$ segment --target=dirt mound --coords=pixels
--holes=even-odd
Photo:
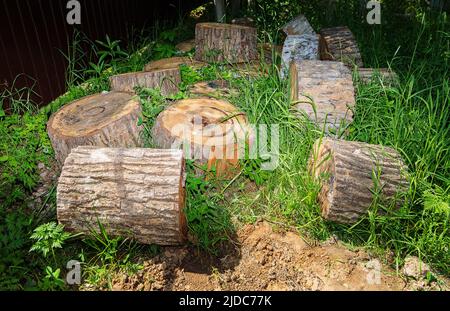
[[[390,268],[361,250],[351,251],[344,246],[332,241],[316,245],[310,245],[294,232],[275,232],[271,225],[265,222],[261,222],[256,225],[246,225],[238,234],[239,244],[229,245],[223,256],[217,258],[209,256],[193,247],[165,248],[161,254],[143,262],[144,269],[133,275],[118,275],[113,282],[113,290],[280,290],[398,290],[413,289]]]

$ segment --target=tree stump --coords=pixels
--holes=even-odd
[[[307,60],[319,60],[319,36],[315,34],[312,35],[308,34],[303,35],[289,35],[284,42],[282,54],[280,77],[284,78],[288,75],[290,63],[294,61]]]
[[[356,77],[356,80],[361,82],[364,83],[369,83],[372,81],[376,81],[380,79],[389,83],[393,83],[394,85],[397,81],[398,83],[398,78],[397,74],[388,68],[381,68],[377,69],[369,68],[358,68],[358,73]]]
[[[117,75],[110,77],[111,88],[113,91],[126,92],[134,92],[136,87],[157,88],[161,90],[161,94],[166,95],[172,95],[179,91],[178,87],[181,80],[180,72],[178,68],[169,68],[167,69],[156,70],[145,72],[134,72]]]
[[[190,94],[196,96],[201,97],[205,97],[218,98],[225,97],[237,94],[237,91],[230,89],[230,86],[227,80],[214,80],[212,81],[205,81],[196,83],[189,88]]]
[[[291,62],[290,73],[291,98],[296,104],[296,109],[305,113],[314,122],[328,134],[341,134],[352,121],[353,117],[352,110],[355,105],[354,89],[351,72],[343,63],[328,61],[329,62],[307,60]]]
[[[154,61],[151,62],[145,65],[144,70],[147,71],[155,71],[169,69],[178,70],[181,64],[182,65],[186,65],[191,66],[195,68],[199,68],[207,65],[207,63],[196,61],[188,57],[169,57],[171,58],[166,58]]]
[[[297,16],[282,27],[283,32],[288,36],[293,35],[316,35],[315,31],[314,30],[307,19],[304,15],[299,15]]]
[[[195,47],[195,39],[191,39],[189,40],[188,40],[178,43],[175,47],[179,52],[186,53],[192,51]]]
[[[157,116],[153,130],[153,140],[159,148],[182,148],[185,153],[185,158],[194,160],[201,165],[206,165],[208,170],[215,168],[217,176],[225,176],[234,168],[238,167],[239,159],[243,158],[246,145],[251,146],[254,140],[252,132],[245,115],[232,105],[225,101],[205,98],[179,100]]]
[[[409,187],[405,176],[407,169],[398,152],[391,148],[378,145],[372,145],[364,143],[325,138],[316,140],[310,159],[310,172],[316,178],[320,179],[321,187],[318,198],[322,211],[322,216],[328,220],[341,223],[350,224],[357,222],[360,217],[366,214],[375,196],[387,203],[393,200],[398,204],[401,200],[398,196]]]
[[[241,63],[258,59],[257,42],[257,33],[256,28],[239,25],[216,23],[198,23],[196,26],[196,48],[195,59],[199,61],[210,62],[218,62]]]
[[[320,31],[321,38],[320,41],[320,51],[321,59],[324,60],[341,61],[351,68],[355,66],[363,67],[362,58],[355,39],[349,28],[344,26],[344,27],[327,28]]]
[[[139,102],[128,93],[112,92],[105,94],[97,94],[80,99],[64,106],[58,111],[52,115],[47,125],[47,129],[57,160],[61,166],[72,148],[79,146],[86,145],[108,147],[140,147],[142,143],[140,135],[140,126],[138,126],[138,120],[141,116],[141,107]]]
[[[88,146],[74,148],[65,162],[57,187],[57,219],[69,231],[89,233],[93,230],[99,231],[98,221],[104,226],[107,232],[113,236],[120,236],[129,237],[146,244],[175,245],[183,243],[186,239],[187,227],[183,211],[185,194],[184,187],[184,160],[181,150],[156,150],[140,148],[127,149],[119,148],[101,148]]]

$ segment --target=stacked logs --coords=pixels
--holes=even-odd
[[[208,170],[214,170],[218,177],[227,176],[237,168],[245,150],[255,144],[255,138],[245,114],[226,101],[214,98],[228,96],[234,92],[223,80],[200,82],[189,90],[196,98],[176,101],[159,114],[152,130],[152,138],[159,149],[144,149],[140,133],[139,121],[142,113],[139,101],[133,95],[137,87],[159,88],[164,96],[176,93],[181,80],[179,66],[183,64],[199,68],[211,61],[229,63],[238,68],[259,59],[255,28],[239,23],[234,24],[202,23],[196,25],[195,58],[173,57],[152,62],[145,66],[144,71],[117,75],[110,78],[111,92],[89,96],[66,105],[51,117],[48,123],[48,133],[55,151],[55,156],[62,167],[57,189],[57,219],[70,231],[88,233],[100,230],[99,222],[110,235],[130,237],[142,243],[166,245],[177,245],[186,242],[187,225],[184,213],[185,193],[185,158],[193,159]],[[287,35],[282,54],[283,70],[289,69],[291,80],[291,100],[314,122],[337,131],[352,121],[351,111],[355,104],[353,83],[350,71],[345,65],[362,67],[362,61],[353,36],[347,28],[323,29],[321,33],[319,50],[319,38],[304,16],[299,16],[282,28]],[[406,169],[397,151],[381,146],[328,138],[316,141],[310,159],[310,172],[321,184],[318,200],[322,208],[322,216],[328,220],[343,223],[353,223],[366,214],[375,196],[388,201],[397,199],[399,194],[407,188]],[[360,81],[369,81],[375,76],[372,69],[358,68]],[[177,49],[183,52],[192,51],[194,40],[177,45]],[[263,57],[267,59],[277,47],[262,45]],[[391,76],[386,70],[379,70],[376,74],[387,78]]]

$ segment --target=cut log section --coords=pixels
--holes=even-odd
[[[195,47],[195,39],[191,39],[189,40],[188,40],[178,43],[175,47],[179,52],[186,53],[192,51]]]
[[[231,21],[232,24],[246,26],[251,27],[255,27],[255,24],[253,19],[248,17],[243,17],[239,18],[236,18]]]
[[[161,90],[161,94],[166,95],[171,95],[179,91],[178,87],[181,80],[180,72],[178,68],[168,68],[170,69],[165,69],[149,71],[127,73],[113,76],[110,79],[111,89],[115,91],[124,92],[134,92],[136,87],[157,88]]]
[[[153,140],[159,148],[182,148],[185,153],[185,158],[194,160],[201,165],[206,165],[208,170],[215,168],[217,176],[224,176],[230,173],[232,169],[238,167],[238,162],[244,155],[246,144],[251,148],[254,138],[245,115],[232,105],[225,101],[206,98],[188,99],[178,101],[158,115],[153,130]]]
[[[337,27],[333,28],[322,29],[320,33],[321,37],[320,44],[320,51],[321,59],[324,60],[341,61],[351,68],[355,66],[363,67],[363,61],[354,36],[348,27]]]
[[[127,93],[114,92],[110,92],[105,94],[97,94],[80,99],[64,106],[58,111],[52,115],[47,125],[47,129],[55,154],[56,158],[61,166],[72,148],[83,145],[107,147],[141,147],[142,143],[140,135],[140,126],[138,126],[138,120],[141,116],[141,107],[139,101]]]
[[[315,34],[312,35],[308,34],[303,35],[289,35],[284,42],[282,54],[281,69],[280,74],[281,78],[287,77],[289,70],[290,63],[294,61],[307,60],[319,60],[319,36]]]
[[[169,57],[171,58],[166,58],[150,62],[144,67],[144,71],[156,71],[160,70],[171,69],[178,70],[181,64],[182,65],[186,65],[191,66],[195,68],[199,68],[208,65],[207,63],[196,61],[188,57]]]
[[[369,68],[358,68],[357,75],[355,79],[363,83],[369,83],[372,81],[378,81],[380,80],[395,84],[399,81],[398,78],[397,74],[391,70],[387,68],[381,68],[377,69]]]
[[[99,221],[111,236],[120,236],[132,238],[144,244],[177,245],[186,241],[187,228],[185,216],[183,211],[185,193],[184,188],[184,160],[181,150],[156,150],[140,148],[125,149],[121,148],[100,148],[88,146],[84,146],[73,149],[67,159],[58,182],[57,191],[57,217],[59,222],[64,225],[66,230],[90,234],[94,230],[99,231]]]
[[[393,199],[397,205],[401,202],[401,194],[409,188],[406,176],[407,170],[398,152],[391,148],[359,142],[354,142],[325,138],[316,141],[309,162],[311,175],[320,180],[321,186],[318,198],[322,211],[322,216],[328,220],[341,223],[350,224],[357,222],[362,216],[366,214],[375,196],[386,203]]]
[[[195,59],[199,61],[210,62],[219,62],[240,63],[247,62],[258,59],[257,42],[257,32],[255,28],[239,25],[216,23],[198,23],[196,26],[196,48]]]
[[[282,55],[283,46],[270,44],[271,43],[261,43],[259,44],[258,45],[258,51],[260,55],[260,59],[265,61],[265,62],[269,64],[273,63],[273,60],[275,60]]]
[[[307,19],[304,15],[298,15],[293,19],[282,27],[283,32],[288,36],[293,35],[316,35],[315,31],[314,30]]]
[[[355,105],[354,89],[351,72],[343,63],[328,61],[328,62],[308,60],[291,62],[290,71],[291,100],[296,103],[295,108],[307,114],[306,115],[329,135],[334,134],[339,135],[343,133],[353,118],[352,110]]]
[[[230,86],[227,80],[214,80],[210,81],[199,82],[193,85],[189,88],[190,94],[196,96],[201,97],[205,97],[218,98],[225,97],[237,94],[237,91],[230,89]]]

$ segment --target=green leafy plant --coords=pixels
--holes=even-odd
[[[59,268],[54,270],[51,266],[47,266],[45,269],[45,274],[41,281],[38,284],[38,288],[41,290],[46,291],[50,291],[63,290],[67,287],[64,281],[60,276],[61,272]]]
[[[191,161],[187,161],[186,194],[187,198],[186,215],[188,224],[191,234],[195,237],[197,245],[203,249],[214,254],[217,253],[216,245],[220,242],[228,240],[230,235],[233,230],[233,226],[228,212],[224,206],[220,204],[222,198],[220,193],[215,191],[214,183],[206,181],[203,177],[195,175],[195,164]]]
[[[46,258],[48,254],[52,254],[55,258],[55,249],[61,249],[65,241],[74,236],[67,232],[64,232],[64,226],[55,222],[48,222],[50,223],[43,224],[34,229],[33,233],[30,238],[35,241],[33,245],[30,250],[40,253]]]

